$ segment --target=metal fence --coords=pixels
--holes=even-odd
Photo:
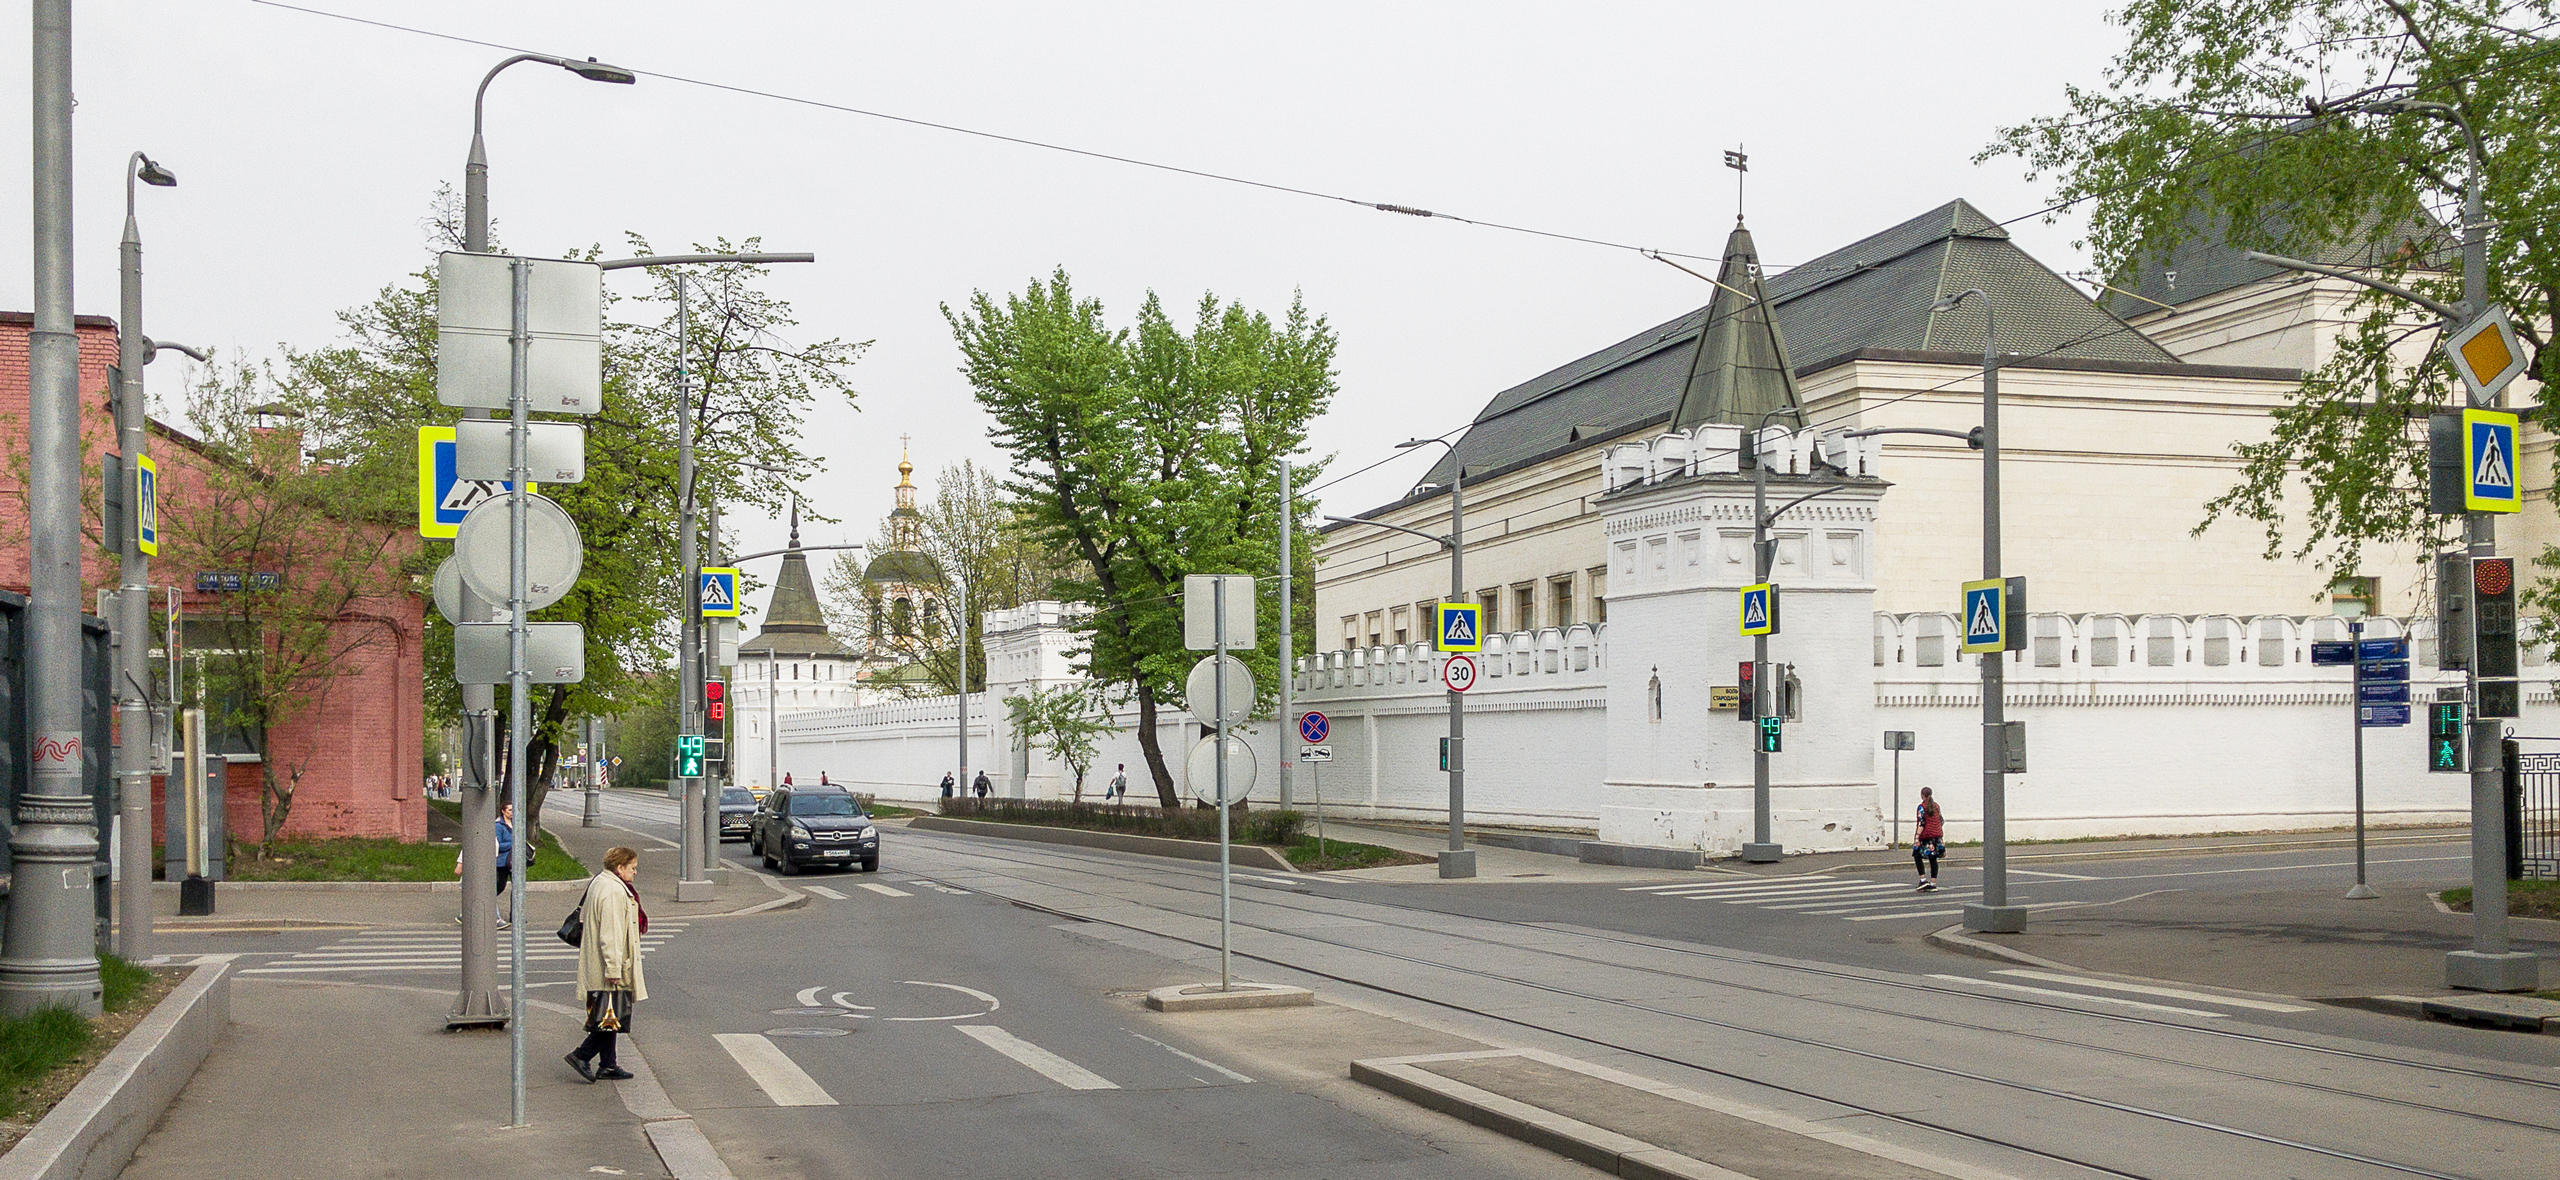
[[[2502,744],[2506,753],[2505,798],[2508,873],[2511,879],[2560,879],[2560,753],[2521,753],[2519,741],[2511,740]]]

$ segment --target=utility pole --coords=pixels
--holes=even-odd
[[[2005,665],[2010,637],[2002,620],[2003,647],[1979,654],[1982,702],[1983,900],[1963,906],[1963,926],[1972,931],[2002,933],[2022,932],[2027,914],[2025,907],[2010,904],[2006,879],[2005,784],[2008,763],[2005,712]],[[1970,297],[1983,303],[1986,319],[1983,359],[1983,418],[1981,426],[1983,517],[1983,580],[2002,581],[1998,378],[1999,360],[1994,304],[1984,291],[1976,287],[1938,300],[1932,311],[1950,310]],[[2000,602],[2005,616],[2013,590],[2004,581]]]
[[[1279,777],[1279,807],[1293,807],[1293,766],[1296,756],[1297,734],[1293,703],[1294,671],[1292,575],[1292,536],[1294,529],[1292,466],[1287,458],[1279,461],[1278,626],[1278,698],[1280,726]]]
[[[2473,888],[2472,947],[2446,954],[2446,979],[2450,987],[2497,992],[2529,991],[2538,986],[2539,957],[2515,950],[2510,940],[2505,853],[2504,735],[2498,718],[2480,717],[2481,685],[2476,654],[2466,673],[2466,696],[2470,702],[2471,812],[2470,864]],[[2257,252],[2248,258],[2288,269],[2336,277],[2393,295],[2430,311],[2457,327],[2471,323],[2491,310],[2486,258],[2485,157],[2478,135],[2458,108],[2449,104],[2401,99],[2375,103],[2361,110],[2429,115],[2453,123],[2463,137],[2470,165],[2464,193],[2463,236],[2463,301],[2456,308],[2393,284],[2342,269]],[[2464,513],[2465,543],[2472,567],[2496,554],[2494,516],[2484,511]],[[2475,408],[2494,409],[2503,401],[2497,392],[2471,398]]]
[[[16,803],[16,830],[8,837],[18,887],[9,893],[6,956],[0,956],[0,1015],[15,1016],[59,1005],[89,1017],[100,1013],[102,997],[94,925],[94,881],[90,870],[98,848],[93,809],[82,773],[84,740],[81,634],[81,447],[79,435],[79,351],[73,315],[72,61],[70,0],[33,0],[33,319],[29,339],[28,472],[29,590],[25,634],[29,775]],[[128,871],[148,874],[147,864],[129,864]]]
[[[1783,847],[1773,839],[1771,769],[1767,744],[1756,727],[1753,732],[1753,841],[1739,850],[1742,860],[1753,863],[1773,863],[1782,859]],[[1767,509],[1767,461],[1762,452],[1761,437],[1774,413],[1794,413],[1794,407],[1780,407],[1763,415],[1743,450],[1750,456],[1754,473],[1753,552],[1755,585],[1769,582],[1773,554],[1767,531],[1772,519]],[[1768,636],[1765,630],[1753,636],[1753,661],[1751,691],[1756,697],[1753,716],[1767,720],[1773,704],[1783,711],[1784,686],[1770,691]]]
[[[127,215],[120,245],[119,386],[115,390],[121,489],[128,507],[111,547],[121,552],[121,581],[115,597],[113,633],[117,636],[114,695],[119,715],[116,761],[118,781],[119,857],[125,869],[117,891],[117,950],[121,957],[137,962],[152,957],[151,823],[149,814],[151,771],[149,592],[149,554],[142,548],[145,500],[139,475],[147,459],[147,406],[144,373],[156,350],[142,330],[141,248],[135,211],[135,180],[157,187],[175,186],[176,176],[138,151],[129,158],[126,181]],[[191,355],[202,357],[196,350],[170,345]]]
[[[694,447],[694,414],[689,379],[689,279],[676,272],[678,322],[676,367],[678,447],[678,558],[684,581],[679,646],[679,736],[702,736],[701,566],[697,535],[697,480]],[[675,898],[680,902],[713,900],[716,889],[702,872],[701,827],[704,781],[699,775],[680,777],[679,872]]]

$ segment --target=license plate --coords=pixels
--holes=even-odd
[[[845,857],[851,855],[851,850],[847,849],[832,849],[823,851],[823,855],[829,857]]]

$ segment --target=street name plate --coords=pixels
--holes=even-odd
[[[1716,685],[1710,687],[1709,707],[1711,711],[1729,712],[1738,710],[1741,697],[1741,690],[1738,686]]]
[[[2356,645],[2355,641],[2316,641],[2311,644],[2312,663],[2316,666],[2340,666],[2356,663]]]
[[[2397,727],[2409,724],[2411,717],[2411,707],[2407,705],[2377,704],[2358,706],[2358,723],[2364,727]]]

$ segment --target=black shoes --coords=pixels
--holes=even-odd
[[[591,1084],[596,1081],[599,1075],[591,1066],[588,1061],[581,1059],[573,1052],[564,1056],[564,1060],[582,1079]]]
[[[596,1071],[595,1077],[599,1080],[630,1080],[636,1075],[616,1065],[605,1067]]]

